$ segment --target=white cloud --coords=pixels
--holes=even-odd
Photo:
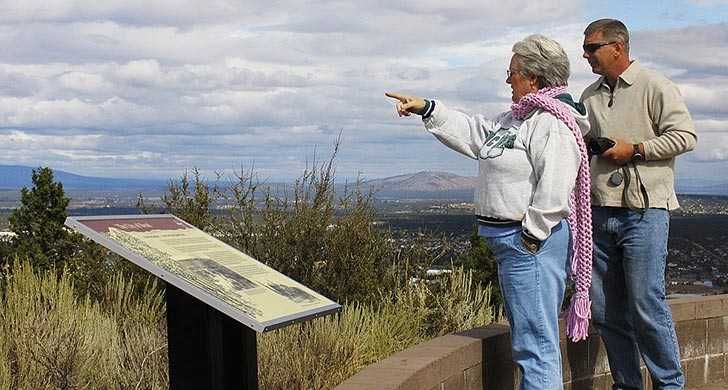
[[[65,100],[34,100],[30,98],[11,98],[1,97],[0,102],[0,121],[3,127],[11,127],[27,129],[54,129],[87,128],[99,129],[110,128],[120,128],[142,126],[151,122],[155,116],[155,112],[153,108],[142,106],[114,96],[97,104],[76,98]]]
[[[35,134],[24,131],[16,130],[10,130],[0,134],[0,142],[2,153],[11,153],[14,151],[24,151],[32,150],[34,154],[40,154],[45,153],[51,149],[61,150],[92,149],[98,145],[101,138],[101,135],[87,134],[66,135],[62,137],[54,135],[47,135]]]
[[[725,130],[728,130],[728,128],[724,128],[723,132],[707,132],[699,133],[698,136],[699,143],[694,152],[690,155],[690,159],[694,161],[703,162],[728,161],[728,134]]]
[[[443,1],[425,0],[350,2],[276,0],[239,2],[218,0],[107,1],[103,2],[58,0],[21,2],[0,0],[0,45],[5,49],[0,64],[0,163],[52,163],[72,171],[111,175],[165,175],[195,166],[210,172],[256,160],[256,167],[272,177],[297,175],[314,149],[324,155],[340,130],[344,133],[339,172],[347,176],[362,171],[370,177],[427,169],[472,173],[475,166],[437,143],[423,131],[418,119],[398,119],[383,91],[392,90],[439,98],[469,111],[495,114],[508,108],[511,91],[504,81],[512,44],[530,33],[543,33],[564,44],[572,62],[571,92],[578,97],[582,89],[596,78],[580,57],[583,26],[581,1]],[[707,26],[675,31],[636,32],[632,42],[639,58],[672,76],[683,91],[700,127],[720,135],[728,80],[721,65],[726,62],[725,26]]]
[[[83,95],[89,95],[93,96],[98,95],[108,95],[113,93],[113,85],[105,80],[104,76],[99,74],[74,71],[70,71],[59,76],[58,81],[61,87],[76,93]]]
[[[4,23],[66,23],[76,21],[88,21],[111,20],[132,25],[185,25],[215,23],[226,20],[244,19],[247,14],[259,14],[260,8],[264,3],[252,4],[221,0],[208,0],[204,2],[193,0],[164,0],[146,1],[140,0],[108,1],[78,0],[28,0],[24,1],[10,0],[3,0],[0,4],[0,20]]]
[[[704,75],[708,74],[717,75],[725,75],[725,65],[728,61],[728,53],[725,49],[728,38],[728,23],[698,26],[669,30],[654,30],[637,32],[633,34],[631,46],[631,54],[639,59],[650,61],[665,67],[691,74]]]
[[[153,60],[142,60],[132,61],[124,65],[119,67],[117,75],[123,80],[137,86],[151,87],[152,88],[157,87],[161,79],[162,75],[160,69],[159,61],[151,59]]]
[[[704,79],[698,84],[694,81],[687,83],[679,83],[678,85],[685,100],[693,114],[713,116],[723,116],[728,114],[728,107],[725,103],[728,99],[728,77],[724,77],[719,80],[715,78],[712,83]]]
[[[728,120],[706,119],[696,119],[694,123],[698,133],[701,140],[700,144],[702,144],[702,134],[707,133],[724,133],[728,134]]]

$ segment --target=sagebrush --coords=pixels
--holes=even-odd
[[[122,277],[109,280],[103,301],[76,298],[69,275],[50,272],[35,273],[30,265],[22,263],[15,266],[13,275],[2,282],[0,300],[0,389],[166,389],[168,384],[165,315],[162,291],[153,284],[148,285],[145,294],[133,294],[134,283]],[[377,302],[346,304],[341,313],[264,334],[258,336],[259,379],[261,389],[330,389],[371,363],[432,337],[489,323],[492,318],[489,290],[472,281],[471,273],[456,268],[452,274],[436,281],[405,284],[391,293],[381,294]]]

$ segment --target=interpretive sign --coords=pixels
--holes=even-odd
[[[176,217],[168,214],[154,215],[68,217],[66,224],[100,244],[122,256],[181,290],[186,292],[258,332],[263,332],[296,322],[338,311],[340,305]]]

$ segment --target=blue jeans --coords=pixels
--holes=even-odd
[[[680,367],[679,350],[670,308],[665,301],[665,271],[669,225],[669,211],[661,209],[647,209],[644,214],[624,208],[592,207],[593,232],[595,245],[591,293],[592,305],[592,319],[606,347],[615,389],[642,389],[642,378],[639,366],[641,355],[650,373],[654,389],[683,389],[684,377]]]
[[[570,234],[567,222],[561,221],[552,231],[536,254],[529,252],[522,244],[520,230],[500,237],[486,237],[487,242],[497,262],[499,282],[504,299],[505,311],[510,323],[511,331],[512,358],[522,372],[521,390],[550,390],[563,388],[561,360],[559,344],[558,318],[565,290],[570,242]]]

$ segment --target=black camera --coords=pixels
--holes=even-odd
[[[615,145],[615,141],[605,137],[597,137],[595,138],[589,138],[587,142],[587,148],[590,155],[600,155]]]

